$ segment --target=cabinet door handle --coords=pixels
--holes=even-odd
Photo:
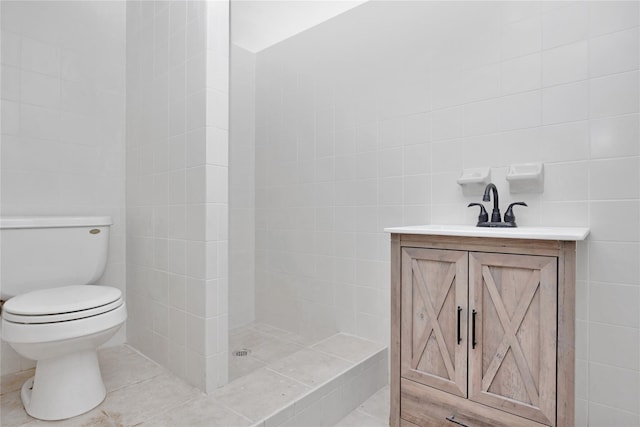
[[[474,310],[472,310],[472,349],[474,349],[475,348],[477,343],[476,340],[476,318],[477,312],[474,308]]]
[[[456,420],[454,416],[451,416],[444,418],[448,421],[455,424],[466,427],[472,427],[465,424],[463,423],[457,420]]]
[[[461,315],[462,309],[459,305],[457,308],[457,342],[458,346],[460,344],[462,340],[461,333]]]

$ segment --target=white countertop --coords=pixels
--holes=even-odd
[[[589,235],[589,229],[582,227],[528,227],[506,228],[496,228],[478,227],[470,225],[420,225],[416,226],[394,227],[384,229],[385,232],[399,234],[441,235],[446,236],[477,237],[507,238],[522,239],[550,240],[569,241],[578,241],[583,240]]]

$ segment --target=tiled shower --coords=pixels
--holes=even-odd
[[[465,168],[488,167],[504,201],[526,200],[530,207],[518,211],[520,225],[591,227],[591,237],[578,247],[576,355],[576,426],[636,426],[640,424],[640,13],[639,2],[495,2],[379,1],[366,3],[270,47],[255,52],[228,39],[234,20],[234,4],[223,1],[2,2],[1,215],[109,214],[114,218],[108,269],[101,282],[127,291],[128,325],[109,345],[127,343],[191,384],[209,393],[228,381],[229,333],[256,320],[312,340],[343,332],[388,345],[389,325],[389,238],[383,227],[422,224],[473,224],[476,213],[465,206],[476,199],[464,195],[456,180]],[[510,194],[505,177],[510,164],[544,162],[545,184],[542,194]],[[2,375],[32,367],[2,343]]]
[[[640,425],[640,262],[640,139],[639,11],[638,2],[369,2],[255,54],[255,273],[256,317],[283,328],[294,328],[300,333],[335,329],[381,342],[388,340],[389,310],[389,241],[382,228],[412,224],[474,224],[476,213],[465,206],[476,199],[465,196],[456,181],[464,168],[490,167],[493,180],[508,203],[524,198],[530,205],[518,214],[520,224],[548,226],[590,226],[591,237],[578,247],[576,425]],[[544,162],[545,182],[543,194],[510,194],[505,177],[510,164]]]
[[[228,108],[228,2],[127,2],[127,201],[127,231],[128,241],[127,290],[130,312],[128,342],[198,388],[211,391],[227,382],[228,312],[227,304],[228,284],[227,254],[228,250]]]

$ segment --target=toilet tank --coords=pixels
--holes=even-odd
[[[111,218],[107,216],[79,217],[0,217],[0,296],[4,299],[31,291],[61,286],[90,284],[98,280],[104,272],[107,260],[109,233],[109,227],[112,223]]]

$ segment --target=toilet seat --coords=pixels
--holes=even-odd
[[[122,292],[117,288],[102,286],[86,285],[88,286],[70,286],[41,290],[19,295],[10,299],[4,304],[2,316],[4,321],[21,324],[43,324],[65,322],[83,319],[100,315],[116,309],[123,304]]]

